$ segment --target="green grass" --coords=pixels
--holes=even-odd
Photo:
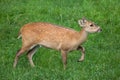
[[[119,0],[0,0],[0,80],[120,80],[120,7]],[[89,35],[88,39],[85,44],[82,45],[86,48],[86,54],[85,61],[80,63],[77,62],[77,58],[78,60],[80,56],[80,51],[75,51],[68,54],[68,61],[67,68],[68,69],[64,70],[63,69],[60,52],[58,52],[54,50],[44,48],[40,48],[34,56],[33,59],[36,66],[35,68],[31,68],[31,67],[27,59],[25,54],[21,56],[18,64],[16,70],[12,67],[15,55],[17,51],[21,46],[21,40],[17,40],[17,38],[18,32],[21,26],[27,23],[32,22],[48,22],[56,24],[63,26],[72,28],[78,31],[81,29],[78,25],[77,20],[83,17],[87,17],[86,18],[93,21],[103,29],[104,30],[100,33],[92,34]]]

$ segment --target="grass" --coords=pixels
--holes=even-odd
[[[119,59],[120,53],[120,27],[119,29],[120,23],[120,14],[119,16],[120,11],[120,7],[119,0],[11,0],[0,0],[0,79],[3,80],[120,80],[120,57]],[[70,27],[78,31],[81,29],[78,25],[77,20],[81,18],[84,17],[93,21],[100,26],[104,30],[100,33],[92,34],[89,35],[88,39],[84,45],[83,45],[86,49],[86,54],[85,61],[80,63],[77,62],[77,60],[80,56],[80,52],[78,51],[71,52],[68,56],[68,59],[67,70],[63,70],[60,53],[54,50],[44,48],[40,48],[35,55],[33,59],[36,65],[36,67],[35,68],[31,68],[25,54],[21,56],[18,64],[16,70],[12,67],[14,59],[16,52],[21,46],[21,40],[17,40],[17,35],[20,28],[22,26],[27,23],[32,22],[48,22],[68,27]]]

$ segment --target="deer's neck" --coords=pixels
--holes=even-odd
[[[79,38],[80,44],[81,44],[87,40],[88,32],[86,32],[83,28],[79,33]]]

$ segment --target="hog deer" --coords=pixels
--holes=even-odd
[[[15,58],[14,62],[13,67],[16,67],[18,60],[19,56],[25,52],[27,51],[27,56],[31,66],[34,67],[34,64],[32,58],[34,54],[40,45],[41,46],[42,46],[50,48],[57,50],[61,52],[62,60],[64,69],[66,69],[67,59],[67,53],[74,50],[81,50],[82,54],[82,55],[78,61],[79,61],[79,62],[84,60],[85,52],[84,46],[83,48],[81,45],[82,43],[86,41],[88,34],[89,33],[100,32],[101,30],[101,28],[93,23],[94,22],[89,21],[85,19],[80,19],[82,20],[78,20],[79,25],[82,27],[82,30],[79,32],[72,29],[66,28],[52,24],[48,23],[38,22],[34,23],[30,23],[25,25],[20,29],[19,38],[22,37],[22,46],[21,48],[17,53],[15,57]]]

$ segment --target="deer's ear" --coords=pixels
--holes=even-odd
[[[80,19],[82,20],[78,20],[78,24],[82,27],[84,27],[87,21],[85,18]]]

